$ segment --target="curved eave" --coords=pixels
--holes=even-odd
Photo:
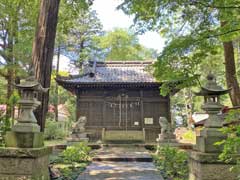
[[[196,96],[200,96],[213,95],[223,95],[229,93],[229,92],[231,89],[232,88],[225,90],[215,90],[209,89],[202,87],[200,92],[195,93]]]
[[[70,91],[73,91],[73,89],[95,88],[159,88],[160,85],[161,87],[161,83],[153,82],[90,82],[82,83],[84,82],[78,83],[74,82],[70,82],[62,80],[56,80],[58,84],[65,88],[66,89]]]

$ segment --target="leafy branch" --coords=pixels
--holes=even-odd
[[[210,38],[222,36],[232,33],[239,31],[240,31],[240,27],[239,29],[230,30],[226,32],[221,33],[213,35],[206,36],[205,38]]]
[[[190,5],[194,5],[198,3],[199,4],[205,7],[213,8],[218,9],[240,9],[240,6],[233,6],[235,5],[229,6],[221,6],[213,4],[204,3],[200,1],[193,1],[195,0],[191,1]]]

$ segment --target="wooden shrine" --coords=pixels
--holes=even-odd
[[[113,131],[119,132],[120,135],[129,132],[143,131],[145,141],[155,141],[160,132],[159,117],[164,115],[170,122],[170,103],[169,96],[164,97],[160,95],[160,89],[161,84],[152,76],[148,67],[153,63],[151,62],[147,61],[114,61],[112,62],[90,62],[84,65],[84,67],[82,75],[65,77],[58,77],[56,80],[58,84],[75,94],[77,98],[76,107],[77,119],[82,116],[85,116],[87,120],[86,129],[89,132],[90,140],[94,141],[103,139],[102,132]]]

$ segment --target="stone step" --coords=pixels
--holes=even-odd
[[[159,172],[152,162],[113,162],[105,161],[103,162],[95,162],[91,163],[83,173],[79,176],[77,180],[129,180],[163,180]]]
[[[130,144],[126,143],[106,143],[101,145],[103,146],[101,147],[144,147],[147,145],[144,143],[134,143]]]
[[[138,146],[132,146],[125,144],[123,146],[123,144],[120,146],[112,145],[104,147],[104,145],[101,149],[97,150],[96,154],[93,158],[93,161],[102,161],[121,162],[152,162],[153,160],[150,154],[144,147]]]
[[[124,157],[94,157],[92,160],[96,162],[106,161],[115,162],[151,162],[153,161],[152,157],[136,157],[124,156],[126,157],[122,156]]]
[[[140,140],[105,140],[104,143],[109,144],[121,144],[119,145],[124,144],[144,144],[144,141]]]

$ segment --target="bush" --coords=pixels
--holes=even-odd
[[[58,127],[58,123],[52,120],[47,119],[46,124],[46,126],[44,132],[44,138],[48,140],[63,139],[65,138],[67,134],[64,129]]]
[[[72,146],[66,147],[68,148],[61,153],[57,155],[51,155],[50,158],[51,164],[52,169],[57,169],[60,173],[57,175],[61,175],[55,180],[73,180],[77,179],[77,178],[81,172],[83,172],[89,163],[90,159],[91,161],[90,154],[91,148],[86,145],[88,144],[83,142]]]
[[[71,146],[67,147],[67,149],[63,151],[61,155],[66,163],[71,163],[74,167],[74,163],[88,162],[90,159],[90,154],[91,148],[87,146],[87,143],[81,142],[81,143]]]
[[[186,152],[178,150],[178,149],[173,147],[167,146],[157,147],[157,152],[154,156],[154,160],[163,177],[169,180],[184,180],[188,179],[188,170],[189,172],[188,165],[188,160],[187,162],[188,157]]]
[[[229,169],[232,171],[236,171],[237,174],[238,172],[238,179],[240,180],[240,160],[239,156],[240,150],[240,119],[239,121],[240,115],[240,110],[238,109],[234,110],[230,110],[225,117],[225,121],[228,125],[222,128],[221,129],[222,133],[226,135],[228,137],[227,138],[219,142],[216,142],[215,145],[218,145],[223,146],[223,150],[219,156],[219,159],[227,163],[232,162],[236,162],[236,166],[233,166]]]
[[[189,130],[182,135],[183,140],[186,140],[191,142],[195,144],[196,142],[196,135],[194,131],[190,130]]]
[[[80,164],[76,167],[75,168],[67,167],[63,167],[59,169],[59,170],[61,174],[61,176],[55,179],[58,180],[76,180],[78,178],[79,174],[80,174],[86,169],[87,163],[82,163]]]
[[[3,113],[4,112],[0,112],[0,146],[4,146],[5,144],[4,137],[6,133],[6,132],[11,130],[11,124],[10,119],[6,118],[5,114],[4,116]]]

